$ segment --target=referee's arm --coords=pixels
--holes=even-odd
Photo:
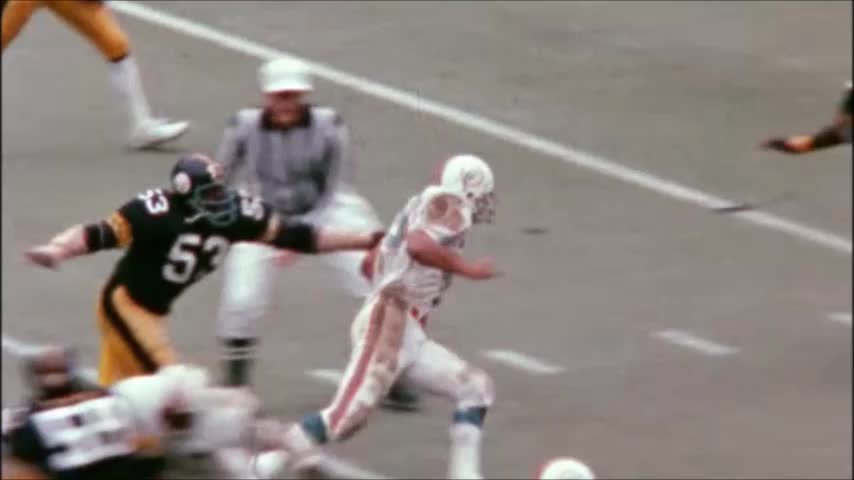
[[[330,205],[334,196],[338,192],[353,188],[355,178],[349,130],[340,118],[335,119],[335,127],[328,139],[326,154],[329,168],[326,181],[326,187],[315,208],[316,210],[321,211]]]
[[[240,113],[238,112],[229,119],[221,141],[215,157],[217,161],[221,162],[225,176],[225,182],[230,185],[233,183],[237,174],[245,164],[246,160],[246,151],[245,140],[240,123]]]

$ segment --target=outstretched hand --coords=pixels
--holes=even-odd
[[[809,150],[809,137],[776,137],[765,140],[761,145],[761,148],[769,150],[773,150],[790,154],[799,154]]]
[[[62,256],[61,253],[56,246],[48,244],[31,248],[25,252],[26,257],[33,263],[46,268],[56,269],[62,260]]]

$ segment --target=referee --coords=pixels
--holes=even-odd
[[[263,64],[258,71],[258,81],[263,97],[262,107],[242,109],[230,118],[216,158],[224,164],[227,183],[241,185],[271,205],[285,218],[298,219],[317,226],[322,225],[346,228],[383,228],[372,207],[354,188],[354,167],[350,154],[348,129],[334,109],[307,104],[304,97],[314,88],[306,65],[290,58],[278,58]],[[292,263],[295,254],[258,244],[242,243],[233,246],[224,266],[224,282],[219,316],[220,324],[219,336],[224,346],[226,385],[249,385],[249,374],[258,341],[257,322],[268,312],[278,269]],[[323,255],[322,259],[339,273],[346,289],[356,298],[366,297],[371,285],[360,269],[367,252],[352,251]],[[386,405],[407,408],[413,408],[418,398],[406,388],[394,386]]]

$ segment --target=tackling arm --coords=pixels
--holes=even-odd
[[[282,221],[278,215],[272,215],[261,241],[277,248],[287,249],[309,254],[324,253],[342,250],[367,250],[373,248],[382,238],[384,232],[374,231],[363,232],[341,231],[326,229],[317,229],[307,224],[295,222],[289,223]]]
[[[34,263],[49,268],[55,268],[60,263],[68,259],[102,250],[125,245],[130,242],[130,229],[125,219],[119,213],[115,213],[107,220],[89,224],[78,224],[71,227],[58,234],[47,244],[35,247],[26,252],[27,257]]]
[[[836,146],[851,141],[851,131],[852,101],[853,103],[851,88],[834,117],[832,123],[811,135],[799,135],[781,138],[772,138],[763,143],[763,148],[776,150],[787,153],[800,154]]]
[[[849,115],[839,114],[833,124],[829,125],[812,135],[802,135],[783,138],[776,138],[768,140],[763,146],[768,149],[778,150],[786,153],[799,154],[824,149],[845,143],[847,139],[845,134],[846,130],[851,128],[851,118]]]

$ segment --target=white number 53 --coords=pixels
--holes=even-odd
[[[168,254],[168,262],[163,267],[162,273],[165,279],[174,283],[181,284],[189,282],[196,271],[198,260],[199,249],[201,245],[201,251],[210,257],[208,266],[211,270],[216,269],[221,262],[229,246],[229,242],[224,237],[216,236],[209,237],[202,243],[203,238],[199,234],[187,233],[179,236]]]
[[[256,196],[245,195],[241,195],[241,214],[255,220],[262,220],[264,213],[264,209],[263,204],[260,198]]]

